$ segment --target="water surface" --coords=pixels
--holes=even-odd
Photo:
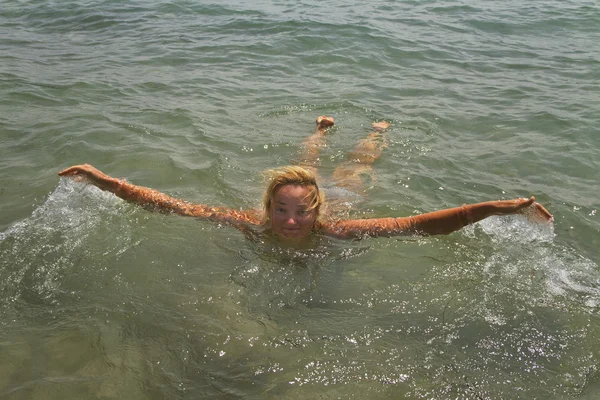
[[[598,194],[599,149],[600,7],[587,1],[502,2],[418,1],[255,2],[129,1],[4,1],[0,10],[0,322],[0,396],[7,399],[319,398],[533,399],[596,398],[600,390],[598,338],[600,296]],[[328,176],[376,120],[389,121],[388,142],[363,200],[353,203],[350,217],[407,215],[484,200],[534,195],[555,214],[554,228],[536,226],[519,217],[493,218],[445,237],[340,241],[321,237],[312,249],[297,251],[247,239],[235,229],[193,219],[149,213],[90,186],[57,177],[58,170],[85,161],[112,175],[192,201],[238,208],[260,207],[264,170],[297,161],[302,141],[313,130],[315,117],[323,113],[337,118],[321,154],[321,174]]]

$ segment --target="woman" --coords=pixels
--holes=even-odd
[[[333,123],[332,117],[317,117],[317,129],[306,142],[302,166],[289,166],[271,172],[272,177],[264,196],[264,209],[262,214],[255,211],[238,211],[224,207],[213,207],[202,204],[192,204],[169,196],[156,190],[131,184],[125,181],[110,177],[90,165],[77,165],[61,171],[59,175],[86,180],[103,190],[108,191],[125,200],[155,211],[168,212],[226,223],[246,232],[260,230],[271,232],[285,242],[303,242],[316,233],[342,238],[353,238],[403,235],[410,234],[426,235],[447,234],[493,215],[503,215],[527,212],[534,219],[541,221],[553,221],[552,215],[532,197],[525,199],[491,201],[442,210],[414,216],[365,219],[335,220],[323,218],[324,196],[317,183],[316,166],[318,148],[322,146],[322,138]],[[339,167],[334,174],[338,186],[356,190],[362,174],[370,171],[371,166],[380,154],[383,143],[379,133],[389,127],[388,123],[373,123],[375,130],[350,153],[350,161]]]

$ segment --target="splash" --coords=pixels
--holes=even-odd
[[[14,223],[4,232],[0,233],[0,303],[11,303],[25,296],[29,302],[52,301],[55,295],[61,291],[61,284],[68,270],[77,267],[81,258],[85,255],[90,244],[90,235],[103,234],[102,229],[107,227],[106,222],[120,215],[118,204],[122,202],[111,195],[103,192],[93,186],[74,182],[68,179],[61,179],[59,184],[42,205],[33,211],[30,217]]]
[[[575,250],[553,242],[555,240],[554,225],[546,223],[532,223],[522,216],[492,217],[478,224],[495,245],[495,252],[485,263],[484,270],[489,276],[502,275],[505,285],[522,285],[524,281],[533,281],[544,284],[546,301],[566,301],[572,307],[588,307],[597,308],[600,304],[600,269],[595,262],[580,255]],[[532,297],[533,302],[538,301]]]
[[[478,224],[484,232],[497,242],[516,242],[533,244],[534,243],[545,243],[552,242],[555,236],[553,223],[534,223],[529,221],[526,217],[519,215],[509,215],[511,216],[494,217],[488,218],[482,221]]]

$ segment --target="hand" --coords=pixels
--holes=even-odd
[[[524,216],[532,222],[537,223],[544,223],[549,222],[551,223],[555,221],[551,213],[543,206],[540,203],[534,202],[528,207],[523,209],[521,212]],[[531,198],[534,199],[534,197]]]
[[[112,183],[114,183],[115,179],[103,173],[94,167],[88,164],[84,164],[82,165],[76,165],[68,168],[58,173],[59,176],[71,177],[77,181],[87,181],[97,186],[103,190],[109,190]]]
[[[507,214],[520,213],[527,217],[530,221],[539,223],[544,222],[553,222],[554,219],[551,213],[549,213],[545,207],[535,201],[535,197],[528,198],[530,199],[522,198],[513,200],[499,201],[495,202],[495,205],[499,214]]]
[[[106,175],[94,167],[88,164],[84,164],[82,165],[78,165],[72,166],[58,173],[59,176],[80,177],[86,179],[92,179],[95,177],[101,177],[102,175]]]

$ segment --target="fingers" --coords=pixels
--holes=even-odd
[[[78,166],[73,166],[65,169],[59,172],[58,175],[61,176],[76,175],[80,172],[81,166],[77,165]]]
[[[78,165],[72,166],[63,170],[58,173],[59,176],[72,176],[86,174],[91,174],[89,173],[95,169],[90,165],[88,164],[84,164],[82,165]]]
[[[540,223],[553,222],[554,218],[550,212],[540,204],[536,202],[534,196],[529,199],[520,199],[524,201],[519,207],[519,213],[523,215],[531,222],[536,223]]]
[[[523,215],[532,222],[537,223],[551,222],[554,220],[552,214],[547,211],[543,206],[535,201],[535,197],[533,196],[529,198],[520,198],[506,201],[501,203],[502,212],[499,214],[509,214],[518,213]]]
[[[533,205],[537,214],[539,215],[547,221],[552,222],[554,221],[553,215],[544,207],[540,204],[536,202]]]
[[[554,221],[552,214],[544,207],[539,203],[535,202],[535,197],[533,196],[522,204],[524,208],[526,207],[530,207],[528,210],[538,218],[544,221]]]

